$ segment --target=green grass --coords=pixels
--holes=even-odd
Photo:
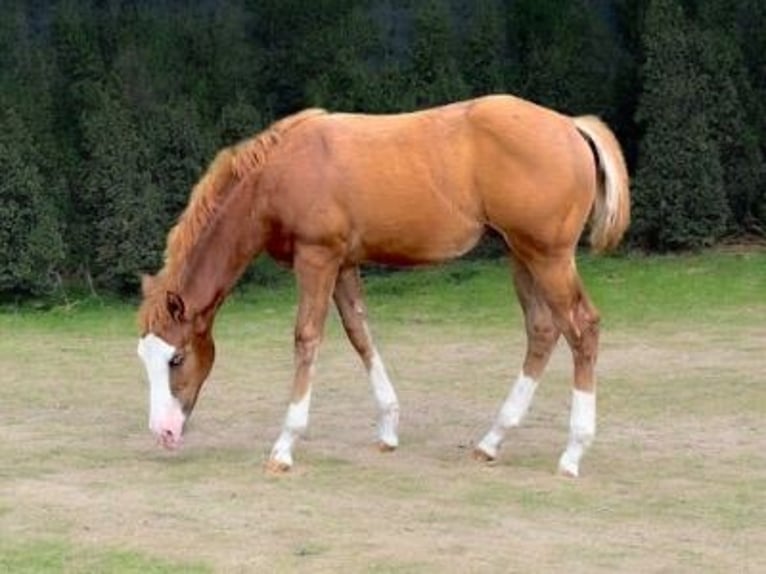
[[[14,545],[10,545],[0,542],[0,571],[15,574],[57,574],[61,573],[74,574],[106,573],[135,574],[199,574],[211,572],[211,568],[197,564],[187,563],[174,564],[164,560],[149,557],[135,552],[86,549],[79,548],[62,541],[41,540]]]
[[[766,305],[766,250],[739,253],[709,252],[695,255],[600,257],[584,254],[578,258],[578,266],[587,288],[607,323],[622,326],[659,322],[720,319],[741,321],[758,320],[750,310]],[[451,323],[462,324],[473,320],[480,323],[503,324],[519,314],[510,279],[510,272],[504,260],[491,261],[465,261],[386,274],[367,274],[365,286],[374,321]],[[13,307],[0,308],[0,325],[5,329],[41,328],[52,333],[90,332],[96,334],[115,334],[134,328],[135,304],[90,299],[42,311]],[[284,280],[275,280],[270,287],[246,286],[234,291],[221,316],[250,312],[261,321],[280,323],[285,313],[292,313],[296,299],[295,288],[284,270]]]
[[[695,255],[653,257],[601,258],[589,257],[583,258],[580,267],[593,298],[607,317],[614,317],[614,321],[622,325],[657,322],[711,320],[734,316],[737,321],[755,322],[756,318],[750,311],[766,305],[766,251],[754,251],[741,253],[706,253]]]

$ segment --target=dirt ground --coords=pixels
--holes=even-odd
[[[581,479],[563,479],[553,472],[566,440],[571,367],[568,350],[560,344],[524,426],[510,436],[497,463],[489,467],[471,460],[471,448],[487,429],[520,364],[524,343],[516,321],[507,326],[378,323],[375,335],[402,401],[401,448],[387,455],[374,450],[374,407],[362,367],[333,321],[320,357],[308,438],[298,446],[295,471],[279,479],[263,473],[263,463],[282,421],[292,365],[289,317],[275,317],[256,325],[232,318],[220,328],[218,362],[190,425],[183,450],[173,454],[156,449],[146,427],[146,393],[129,328],[88,335],[26,329],[0,340],[0,538],[12,546],[38,540],[64,541],[74,554],[107,548],[133,551],[173,563],[191,564],[219,572],[766,572],[766,437],[763,426],[766,409],[766,328],[754,321],[699,325],[662,324],[651,330],[604,330],[599,371],[600,388],[597,441],[583,462]]]

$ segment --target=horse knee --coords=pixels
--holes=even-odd
[[[573,355],[576,366],[592,366],[596,361],[598,350],[600,327],[600,317],[598,311],[593,307],[581,301],[571,310],[567,320],[562,328]]]
[[[532,338],[536,341],[545,346],[552,346],[556,341],[558,337],[558,331],[552,321],[535,321],[532,325]]]
[[[579,317],[578,325],[583,348],[587,352],[595,351],[598,344],[598,340],[600,332],[600,316],[597,310],[592,308],[582,310]]]
[[[296,361],[299,365],[309,365],[313,363],[316,357],[320,343],[321,336],[317,330],[312,328],[308,327],[296,330],[294,342]]]
[[[542,360],[546,358],[553,348],[559,336],[559,331],[552,321],[547,321],[537,320],[530,323],[528,328],[529,350],[532,357]]]

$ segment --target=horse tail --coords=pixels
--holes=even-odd
[[[594,116],[584,116],[574,118],[575,125],[593,150],[598,170],[598,187],[591,216],[590,244],[596,253],[616,248],[622,238],[630,222],[630,202],[629,177],[620,145],[613,133],[603,122]]]

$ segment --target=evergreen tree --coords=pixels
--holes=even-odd
[[[714,243],[724,233],[728,214],[719,149],[712,135],[711,118],[703,103],[710,100],[709,83],[695,55],[698,49],[697,40],[677,0],[654,0],[648,8],[644,32],[643,92],[640,98],[637,120],[644,126],[645,136],[640,147],[639,164],[634,189],[633,240],[646,247],[663,250],[701,247]]]
[[[67,257],[68,267],[88,275],[88,261],[93,248],[91,229],[97,214],[83,208],[89,204],[86,198],[82,196],[84,188],[80,179],[86,152],[83,135],[82,118],[98,105],[98,88],[105,74],[105,66],[100,53],[98,19],[89,3],[81,3],[74,0],[65,0],[55,5],[51,26],[51,40],[55,55],[55,74],[52,89],[56,103],[52,129],[56,138],[60,155],[58,169],[66,183],[64,206],[62,214],[67,223],[65,240],[68,250]]]
[[[743,56],[752,90],[751,112],[748,116],[748,121],[751,125],[752,131],[757,135],[762,159],[766,162],[766,4],[761,0],[742,0],[737,3],[736,22],[736,33]],[[766,166],[762,166],[760,171],[759,190],[756,194],[756,204],[755,215],[757,219],[758,232],[766,236]]]
[[[20,117],[12,108],[4,106],[0,110],[0,202],[0,294],[37,294],[47,291],[53,283],[53,272],[57,270],[63,259],[64,249],[54,206],[45,195],[45,185],[44,178],[34,162],[35,150],[27,129]]]
[[[239,137],[233,141],[219,142],[212,128],[207,128],[193,101],[180,101],[156,106],[150,110],[132,127],[133,133],[128,132],[143,146],[135,160],[137,165],[141,165],[148,171],[147,175],[160,194],[162,204],[160,224],[168,227],[176,219],[188,201],[190,191],[219,147],[233,144]],[[122,120],[127,123],[131,121],[127,117]],[[253,129],[248,135],[255,133]]]
[[[99,44],[100,31],[95,13],[88,3],[81,3],[74,0],[64,0],[56,6],[52,24],[52,40],[56,56],[57,76],[57,85],[53,87],[56,93],[57,105],[56,127],[62,143],[68,143],[75,154],[80,150],[79,145],[82,141],[80,118],[82,113],[97,105],[99,84],[106,72]]]
[[[360,6],[346,7],[347,2],[342,2],[336,19],[308,36],[311,52],[316,59],[306,83],[306,99],[310,105],[341,111],[366,111],[370,106],[370,101],[374,99],[375,82],[369,70],[369,62],[379,43],[377,32],[368,12]]]
[[[210,73],[209,81],[211,85],[210,98],[206,108],[202,106],[203,102],[194,102],[204,114],[208,109],[207,116],[212,120],[211,125],[219,119],[224,108],[239,102],[248,102],[256,110],[258,106],[257,94],[263,66],[262,53],[248,35],[253,25],[253,15],[240,0],[228,0],[221,2],[215,2],[212,16],[209,22],[209,28],[206,32],[210,39],[211,50]],[[254,126],[243,125],[242,130],[253,129]],[[243,119],[249,123],[253,115]]]
[[[292,113],[308,106],[307,92],[309,79],[318,75],[317,70],[325,69],[328,58],[332,58],[332,52],[348,40],[338,37],[332,45],[321,38],[359,4],[361,0],[315,0],[308,4],[303,0],[260,0],[253,3],[254,19],[254,36],[263,59],[260,85],[264,93],[262,100],[256,106],[272,119]]]
[[[614,25],[622,52],[615,78],[614,99],[614,116],[610,123],[614,129],[622,146],[630,172],[633,173],[638,153],[638,146],[643,133],[635,118],[641,86],[640,68],[643,58],[643,25],[650,0],[616,0]]]
[[[56,219],[61,223],[59,214],[66,210],[66,182],[60,168],[61,161],[66,155],[57,144],[53,131],[55,111],[52,88],[52,79],[54,74],[52,51],[41,36],[34,31],[34,23],[24,2],[10,1],[0,25],[0,93],[5,107],[10,108],[24,126],[27,133],[26,139],[35,145],[26,146],[23,153],[29,155],[28,161],[35,165],[43,179],[43,189],[45,200],[56,214]]]
[[[476,96],[503,92],[505,87],[504,70],[508,68],[506,64],[507,46],[504,25],[504,18],[499,0],[477,0],[472,6],[472,18],[469,25],[461,67],[472,94]]]
[[[391,60],[383,63],[377,72],[368,74],[369,83],[365,99],[366,105],[365,111],[372,113],[390,113],[410,111],[416,108],[416,96],[412,89],[409,74],[406,65],[395,60]]]
[[[521,94],[544,105],[573,114],[594,113],[610,118],[614,112],[614,89],[620,55],[615,43],[599,13],[582,1],[574,2],[567,0],[519,0],[512,4],[509,17],[512,41],[515,50],[522,58]]]
[[[708,112],[710,119],[711,136],[717,145],[723,172],[723,184],[732,218],[729,223],[729,232],[742,232],[754,230],[763,168],[763,161],[758,144],[758,136],[748,116],[754,117],[754,109],[749,106],[752,101],[752,92],[742,60],[741,53],[733,37],[723,30],[710,30],[700,33],[698,44],[700,50],[699,57],[710,89],[703,94],[709,97],[701,105]]]
[[[414,17],[413,36],[411,46],[410,73],[415,102],[418,107],[425,107],[452,102],[466,98],[470,91],[462,77],[456,57],[455,38],[447,0],[425,0],[417,6]]]
[[[265,127],[260,112],[250,103],[243,99],[238,98],[224,105],[216,123],[216,130],[218,134],[218,141],[221,146],[226,146],[254,135],[261,131]]]
[[[88,158],[84,165],[82,203],[83,212],[95,215],[89,221],[90,235],[86,262],[93,275],[97,285],[119,292],[132,292],[137,288],[140,272],[156,268],[160,265],[164,232],[162,199],[146,165],[148,153],[147,144],[138,133],[134,119],[121,100],[118,86],[110,85],[101,89],[98,107],[83,118],[84,141]]]
[[[378,112],[406,111],[498,91],[508,91],[571,114],[596,113],[606,117],[621,139],[630,165],[637,165],[632,235],[635,243],[650,249],[678,249],[710,244],[726,233],[766,233],[766,4],[761,0],[505,0],[233,0],[188,2],[181,11],[173,0],[126,2],[5,0],[0,21],[0,174],[0,291],[44,291],[51,269],[67,278],[94,276],[100,288],[131,290],[138,271],[158,266],[164,237],[216,149],[252,135],[277,118],[314,104],[330,109]]]
[[[416,99],[412,88],[409,67],[409,62],[412,21],[412,2],[408,0],[383,0],[371,4],[370,17],[377,33],[371,47],[371,55],[368,59],[368,87],[366,97],[367,112],[390,113],[413,110],[416,106]]]

